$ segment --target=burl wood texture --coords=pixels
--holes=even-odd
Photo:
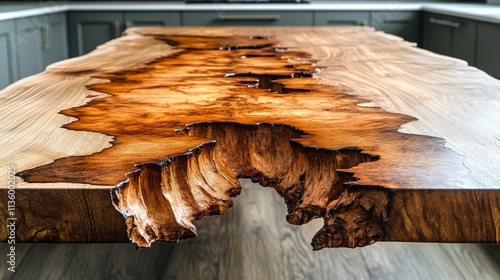
[[[17,113],[16,121],[4,125],[1,142],[12,149],[3,151],[2,164],[16,163],[23,181],[17,189],[22,198],[18,204],[24,218],[18,233],[24,241],[122,241],[126,239],[123,220],[113,207],[125,217],[128,238],[143,248],[158,240],[173,242],[197,235],[192,220],[229,211],[232,199],[242,191],[238,178],[249,178],[263,186],[273,188],[283,197],[288,209],[287,222],[294,224],[303,224],[322,217],[324,225],[312,239],[312,248],[365,246],[379,240],[461,242],[500,242],[500,187],[499,180],[500,82],[459,61],[420,50],[397,38],[365,28],[145,28],[132,28],[121,38],[107,43],[88,55],[53,65],[43,73],[22,81],[2,91],[2,112]],[[103,195],[113,187],[110,198]],[[50,203],[56,196],[60,204]]]

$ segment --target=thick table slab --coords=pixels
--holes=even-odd
[[[0,92],[0,131],[2,182],[1,196],[13,202],[0,205],[3,218],[15,224],[17,242],[133,242],[144,248],[159,240],[173,242],[197,235],[192,221],[207,215],[221,214],[230,209],[233,197],[242,192],[238,178],[249,178],[263,186],[273,188],[283,197],[288,209],[287,222],[302,224],[321,217],[325,223],[312,240],[312,248],[365,246],[377,241],[500,242],[500,82],[461,61],[427,52],[397,38],[366,27],[320,28],[148,28],[129,28],[122,37],[104,44],[90,54],[51,65],[45,72],[19,81]],[[13,236],[9,228],[1,227],[2,242]]]

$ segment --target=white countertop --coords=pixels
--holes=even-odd
[[[448,15],[466,18],[500,24],[500,6],[489,5],[483,4],[430,4],[422,6],[422,11],[433,12]]]
[[[13,19],[48,14],[67,11],[69,9],[69,5],[44,5],[42,4],[38,5],[34,4],[30,4],[22,5],[23,4],[15,5],[6,5],[0,4],[0,21],[3,20]]]
[[[377,2],[358,2],[354,3],[338,2],[333,1],[331,2],[302,3],[292,4],[285,3],[279,4],[270,4],[266,3],[256,4],[215,3],[213,4],[187,4],[180,2],[158,3],[159,2],[123,3],[119,4],[125,10],[161,10],[192,11],[204,11],[208,10],[217,11],[310,11],[333,10],[386,10],[390,9],[419,10],[422,5],[413,3],[389,3],[389,1],[385,3]],[[97,5],[89,5],[88,2],[80,4],[71,4],[69,9],[88,10],[111,10],[116,9],[117,4],[106,4],[102,2]]]
[[[14,5],[18,7],[6,6],[3,10],[0,4],[0,20],[12,19],[30,16],[34,16],[63,11],[165,11],[296,11],[361,10],[394,10],[417,11],[422,8],[422,4],[416,3],[400,3],[362,2],[353,3],[339,2],[305,3],[295,4],[238,4],[228,3],[206,4],[185,4],[183,1],[166,3],[141,1],[142,2],[99,2],[95,3],[85,2],[74,2],[62,5],[33,7],[33,4],[25,5]]]
[[[372,11],[376,10],[381,11],[418,11],[420,10],[496,23],[500,23],[500,6],[496,6],[483,4],[464,4],[450,3],[442,4],[420,3],[403,3],[395,1],[389,1],[384,3],[378,2],[358,2],[354,3],[338,2],[328,2],[301,4],[232,4],[228,3],[224,4],[186,4],[182,2],[171,2],[167,3],[155,2],[75,2],[59,5],[41,1],[40,4],[0,5],[0,20],[4,20],[69,11],[211,11],[321,11]]]

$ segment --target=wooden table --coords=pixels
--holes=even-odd
[[[16,242],[125,242],[129,240],[144,248],[158,240],[173,242],[197,235],[192,221],[207,215],[222,214],[232,206],[231,198],[242,192],[238,178],[249,178],[265,187],[272,187],[283,197],[288,209],[287,222],[294,224],[304,224],[315,218],[323,218],[324,225],[312,240],[312,248],[364,246],[379,241],[458,242],[500,242],[500,82],[458,60],[430,53],[398,38],[366,27],[270,28],[129,28],[122,37],[106,43],[90,54],[53,64],[43,73],[21,80],[0,92],[0,131],[2,182],[1,197],[14,202],[0,206],[4,219],[15,224]],[[14,234],[6,227],[1,227],[2,242]]]

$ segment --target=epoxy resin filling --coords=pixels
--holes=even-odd
[[[290,125],[285,120],[296,113],[296,123],[300,124],[302,118],[329,113],[334,121],[336,111],[343,116],[337,122],[351,122],[362,130],[363,122],[372,124],[369,117],[364,117],[363,113],[382,114],[391,127],[397,127],[409,118],[379,110],[355,106],[360,99],[347,95],[343,90],[319,84],[313,75],[320,68],[308,54],[291,48],[281,46],[271,38],[256,36],[232,36],[222,37],[171,35],[149,35],[174,47],[177,51],[173,54],[157,60],[140,69],[98,75],[110,82],[89,86],[91,90],[109,93],[110,97],[95,99],[87,105],[62,111],[65,115],[77,117],[78,121],[65,125],[67,129],[93,131],[114,136],[113,146],[93,155],[61,158],[50,164],[21,172],[27,182],[66,182],[117,185],[112,191],[112,205],[126,217],[129,238],[139,246],[146,247],[158,240],[173,242],[197,235],[192,221],[204,216],[224,213],[232,204],[231,198],[242,191],[237,178],[249,178],[265,187],[272,187],[283,197],[288,208],[287,221],[293,224],[304,224],[315,218],[324,218],[325,225],[315,236],[312,243],[314,249],[343,246],[352,247],[369,245],[383,237],[383,226],[389,217],[391,191],[382,187],[352,185],[356,179],[351,172],[345,170],[362,163],[379,160],[379,156],[362,152],[356,145],[325,148],[300,144],[300,139],[308,137],[307,125]],[[191,149],[172,153],[170,148],[183,141],[192,143]],[[119,170],[128,170],[119,175]]]

